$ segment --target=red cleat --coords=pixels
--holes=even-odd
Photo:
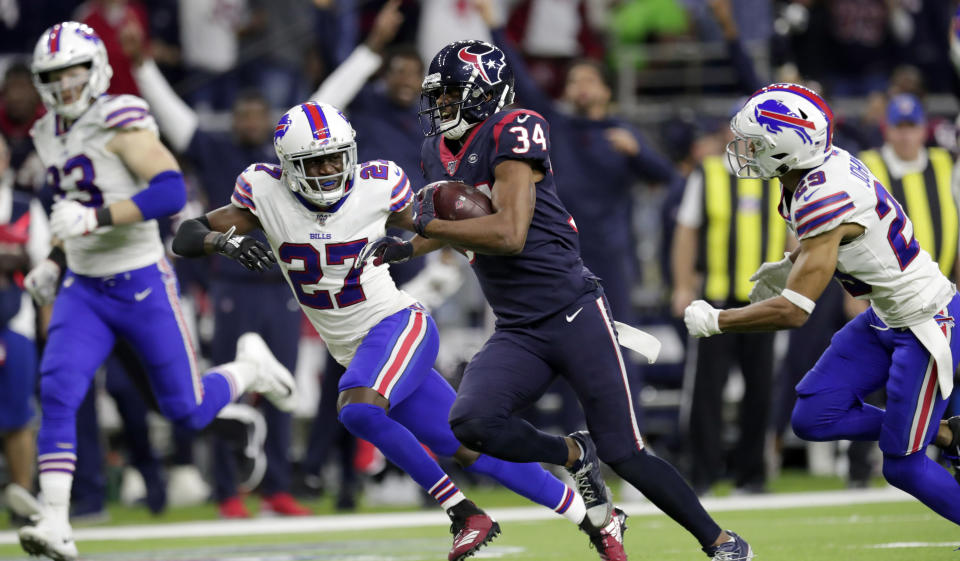
[[[628,517],[620,508],[614,508],[611,520],[607,525],[596,531],[589,531],[585,528],[590,538],[591,544],[597,551],[602,561],[627,561],[627,556],[623,546],[623,534],[627,528],[624,520]]]
[[[453,546],[448,557],[448,561],[460,561],[470,556],[487,543],[493,540],[501,531],[498,523],[483,512],[469,516],[464,520],[455,520],[451,526],[451,531],[454,535]]]
[[[229,519],[250,518],[251,514],[247,509],[240,497],[235,495],[219,503],[219,514],[221,518]]]
[[[261,514],[274,514],[282,516],[308,516],[313,514],[310,510],[298,502],[290,493],[284,492],[279,492],[262,498],[261,505]]]

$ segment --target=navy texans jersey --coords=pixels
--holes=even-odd
[[[452,179],[473,185],[489,194],[494,182],[494,168],[504,160],[524,160],[545,173],[543,179],[536,184],[536,201],[534,213],[522,252],[517,255],[476,255],[473,265],[485,296],[497,316],[497,325],[502,327],[531,324],[563,310],[584,294],[596,289],[595,276],[583,265],[575,222],[559,199],[549,155],[549,124],[539,113],[519,109],[498,112],[471,130],[458,154],[452,154],[441,136],[429,137],[422,146],[421,161],[427,182]]]

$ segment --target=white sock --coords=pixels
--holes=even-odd
[[[39,484],[43,497],[44,503],[49,515],[59,522],[68,523],[69,519],[70,493],[74,474],[57,471],[47,471],[39,473]]]
[[[257,366],[249,362],[241,361],[233,361],[215,367],[211,370],[224,376],[230,386],[231,392],[231,401],[236,400],[239,396],[247,391],[257,378]]]
[[[571,489],[570,492],[574,493],[572,501],[569,507],[562,515],[575,524],[579,525],[584,519],[586,515],[586,509],[585,504],[581,496]]]
[[[441,507],[446,511],[455,506],[466,499],[465,495],[459,490],[448,499],[440,503]]]

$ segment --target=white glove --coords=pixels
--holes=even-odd
[[[718,324],[720,310],[716,309],[704,300],[696,300],[686,307],[684,314],[684,321],[689,333],[695,337],[706,337],[721,333]]]
[[[96,215],[97,209],[85,206],[76,201],[63,199],[55,203],[50,218],[50,231],[56,237],[63,240],[88,234],[98,227],[98,223]]]
[[[785,258],[780,261],[763,263],[753,275],[748,279],[755,283],[748,296],[751,303],[761,301],[779,295],[786,286],[787,280],[792,269],[793,263],[789,258],[789,253]]]
[[[56,295],[57,287],[57,283],[61,271],[59,265],[50,259],[46,259],[33,268],[26,276],[24,280],[24,286],[38,306],[44,306],[52,303]]]

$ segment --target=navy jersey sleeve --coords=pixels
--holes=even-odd
[[[528,110],[513,110],[503,115],[493,129],[494,145],[494,153],[491,167],[495,167],[504,160],[521,160],[529,162],[532,166],[544,172],[551,170],[549,155],[550,143],[548,122],[536,112]]]

